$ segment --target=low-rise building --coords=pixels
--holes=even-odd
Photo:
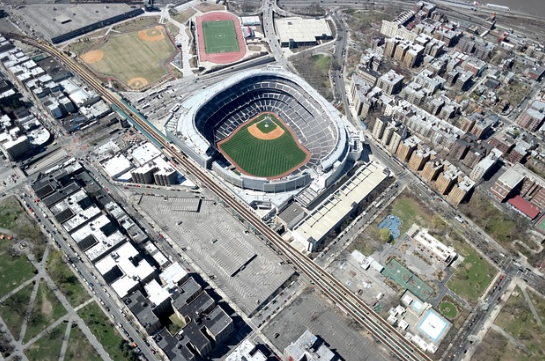
[[[427,229],[421,228],[414,223],[407,232],[411,241],[417,246],[419,250],[424,252],[435,259],[441,262],[446,266],[448,266],[457,258],[457,254],[453,248],[445,245],[430,234]]]
[[[289,361],[332,361],[337,358],[337,355],[323,343],[319,342],[319,338],[313,334],[307,329],[298,339],[286,347],[284,351],[284,360]]]

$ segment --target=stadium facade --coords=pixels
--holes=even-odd
[[[165,124],[165,131],[168,138],[185,153],[204,168],[211,169],[226,182],[240,189],[274,194],[297,191],[309,186],[318,194],[338,179],[345,169],[348,161],[358,160],[362,155],[364,139],[363,133],[350,124],[336,109],[302,78],[279,67],[269,67],[262,69],[246,70],[219,82],[185,101],[181,106],[177,114]],[[300,143],[313,154],[307,163],[284,177],[277,179],[267,179],[241,174],[223,156],[216,147],[217,142],[227,137],[239,126],[261,112],[271,112],[279,115],[295,133]]]

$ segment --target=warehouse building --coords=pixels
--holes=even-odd
[[[284,47],[295,48],[301,46],[312,46],[316,45],[323,40],[328,40],[333,38],[332,32],[329,25],[325,19],[305,19],[297,17],[290,18],[286,18],[276,19],[275,22],[277,32],[280,38],[281,46]]]

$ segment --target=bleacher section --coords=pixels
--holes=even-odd
[[[297,174],[307,168],[314,168],[332,151],[336,144],[338,136],[336,127],[329,121],[328,116],[323,116],[319,106],[314,99],[303,96],[304,92],[298,85],[287,80],[276,77],[264,76],[260,76],[245,80],[238,84],[236,88],[231,88],[218,94],[210,101],[208,106],[202,108],[196,115],[195,124],[197,128],[212,145],[228,136],[243,123],[263,112],[271,112],[277,114],[295,133],[300,143],[304,145],[312,154],[311,158],[307,164],[293,174]]]

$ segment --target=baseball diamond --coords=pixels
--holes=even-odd
[[[262,113],[251,120],[241,125],[228,137],[218,142],[217,146],[221,153],[242,173],[254,176],[272,179],[281,177],[304,164],[310,159],[311,153],[307,150],[297,141],[293,131],[273,113]]]

